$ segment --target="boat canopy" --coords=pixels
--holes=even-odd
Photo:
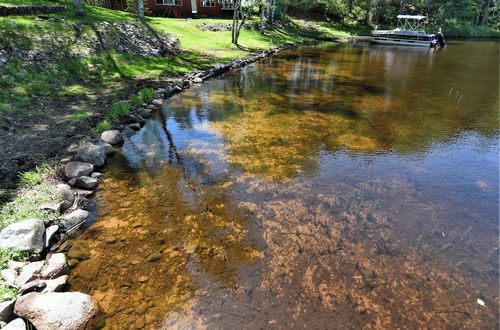
[[[397,15],[398,23],[398,29],[403,30],[423,31],[425,29],[425,25],[427,16],[419,15]]]
[[[413,20],[417,20],[419,21],[424,19],[428,17],[427,16],[417,15],[398,15],[397,18],[400,19]]]

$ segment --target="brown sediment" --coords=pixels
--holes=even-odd
[[[71,289],[89,293],[99,301],[105,314],[106,328],[151,327],[161,324],[165,314],[185,307],[194,294],[196,268],[224,287],[234,291],[238,289],[237,279],[241,265],[259,258],[260,254],[248,238],[248,219],[228,200],[222,187],[196,187],[184,180],[181,169],[171,166],[166,166],[158,171],[134,173],[110,169],[110,174],[101,184],[102,190],[97,199],[104,201],[98,220],[74,242],[86,242],[90,249],[90,259],[80,262],[71,273]]]

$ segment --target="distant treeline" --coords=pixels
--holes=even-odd
[[[445,28],[451,28],[457,31],[471,29],[475,27],[487,26],[494,29],[500,29],[500,0],[281,0],[281,5],[287,5],[292,8],[304,10],[310,10],[324,13],[330,20],[346,23],[361,22],[372,25],[395,25],[397,14],[414,14],[427,15],[432,26],[441,26]]]

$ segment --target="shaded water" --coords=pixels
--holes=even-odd
[[[449,48],[437,50],[346,45],[293,50],[208,82],[171,98],[138,134],[126,140],[123,151],[110,162],[98,195],[99,219],[76,240],[90,246],[91,258],[78,264],[71,273],[72,288],[93,294],[103,305],[106,329],[140,328],[280,329],[465,327],[470,328],[498,328],[498,216],[498,42],[451,42]]]

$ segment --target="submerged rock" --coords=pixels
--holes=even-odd
[[[67,164],[65,168],[65,174],[68,179],[71,179],[76,178],[82,176],[86,176],[90,175],[93,171],[94,167],[92,164],[85,162],[76,161],[72,161]]]
[[[82,146],[75,156],[75,160],[91,164],[95,166],[102,166],[105,164],[106,154],[103,146],[99,146],[91,143],[87,143]]]
[[[9,225],[0,232],[0,248],[10,248],[15,250],[28,251],[43,251],[45,244],[44,238],[45,228],[43,221],[36,219],[29,219]]]
[[[69,250],[68,253],[68,258],[71,259],[85,260],[90,258],[90,251],[87,243],[83,241],[76,241]]]
[[[70,292],[58,293],[54,292],[52,293],[31,293],[21,297],[16,301],[14,309],[15,314],[28,320],[39,330],[60,329],[75,330],[92,328],[92,323],[99,312],[99,307],[97,301],[90,296],[79,292]]]
[[[106,131],[101,134],[101,138],[103,141],[112,145],[117,144],[123,141],[123,137],[121,133],[117,130],[109,130],[107,131]]]

